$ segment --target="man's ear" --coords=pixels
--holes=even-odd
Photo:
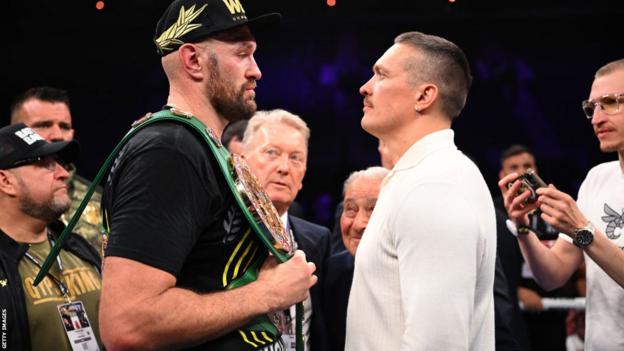
[[[414,107],[415,111],[420,113],[429,108],[433,105],[438,98],[439,93],[438,89],[436,85],[430,83],[426,83],[419,86],[416,90],[416,101]]]
[[[17,178],[15,174],[8,170],[0,170],[0,192],[4,193],[10,196],[17,196],[17,188],[16,186],[17,182]]]
[[[198,45],[187,43],[179,47],[177,54],[180,60],[180,63],[185,72],[189,75],[195,80],[201,80],[205,73],[203,70],[201,52],[202,54],[202,49]]]

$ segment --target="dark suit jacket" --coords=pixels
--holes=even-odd
[[[518,306],[517,302],[513,303],[508,290],[507,282],[501,262],[497,254],[495,268],[494,291],[495,329],[495,345],[496,351],[520,351],[520,346],[512,328],[514,311]]]
[[[336,206],[335,216],[335,220],[333,229],[330,238],[331,255],[337,254],[347,249],[346,248],[343,243],[341,229],[340,224],[340,220],[342,213],[344,209],[342,201]]]
[[[328,351],[343,351],[345,346],[346,320],[348,301],[353,277],[354,265],[354,257],[347,251],[345,250],[331,256],[328,260],[325,270],[325,284],[323,294],[324,301],[326,326],[328,333]]]
[[[523,260],[517,238],[512,235],[508,230],[505,223],[507,216],[503,204],[502,197],[498,196],[494,201],[496,214],[497,234],[497,261],[500,261],[500,265],[507,282],[507,292],[512,307],[509,325],[514,336],[518,343],[520,350],[525,351],[530,351],[531,347],[525,322],[520,311],[518,301],[517,290],[521,281],[521,273]],[[499,265],[497,262],[496,277],[499,276]],[[497,285],[499,280],[495,277],[495,294]]]
[[[289,215],[288,220],[299,249],[305,252],[307,260],[315,263],[316,267],[315,275],[319,278],[317,282],[310,290],[310,294],[312,305],[312,316],[310,330],[310,341],[311,351],[323,351],[327,350],[327,338],[325,325],[325,321],[323,315],[323,305],[322,294],[325,276],[324,268],[329,257],[330,253],[330,233],[329,229]]]

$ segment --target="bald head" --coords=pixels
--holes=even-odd
[[[340,224],[343,242],[347,250],[354,256],[358,246],[376,203],[380,190],[382,181],[389,172],[388,169],[381,167],[371,167],[361,171],[353,172],[347,179],[344,184],[343,197],[343,212],[340,219]]]
[[[595,78],[598,78],[620,70],[624,70],[624,59],[618,59],[620,60],[613,61],[601,67],[595,74]]]

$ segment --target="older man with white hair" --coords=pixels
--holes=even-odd
[[[288,233],[293,237],[297,247],[305,253],[308,261],[316,264],[319,283],[310,289],[310,295],[304,302],[304,318],[303,329],[306,350],[326,350],[325,326],[322,315],[320,289],[324,275],[323,266],[330,253],[329,238],[330,233],[328,229],[288,214],[288,209],[303,186],[302,182],[307,169],[308,143],[310,132],[305,122],[298,116],[284,110],[277,109],[270,111],[258,111],[250,120],[244,135],[242,149],[243,155],[271,199],[277,210]],[[294,348],[295,332],[295,309],[293,305],[289,310],[285,310],[287,324],[282,337],[288,349]]]
[[[347,307],[353,276],[355,254],[360,241],[365,230],[376,203],[383,179],[390,171],[386,168],[376,166],[351,173],[344,183],[343,190],[343,203],[344,207],[339,220],[342,241],[346,249],[331,256],[328,260],[325,268],[324,295],[324,304],[326,323],[328,334],[328,351],[343,351],[345,346],[345,336]]]

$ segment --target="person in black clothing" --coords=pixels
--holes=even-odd
[[[247,120],[240,120],[228,124],[225,128],[223,133],[221,143],[227,148],[230,153],[242,154],[242,143],[244,135],[248,122]]]
[[[11,105],[11,124],[22,123],[31,128],[49,142],[64,141],[69,141],[74,139],[75,130],[73,128],[70,99],[67,91],[55,87],[37,86],[28,89],[14,99]],[[102,188],[98,186],[87,205],[83,213],[74,227],[72,231],[82,236],[90,242],[96,250],[100,251],[102,243],[101,229],[102,225],[100,213],[100,205]],[[63,223],[67,224],[82,201],[90,185],[91,181],[79,175],[75,166],[73,165],[67,182],[72,205],[60,218]]]
[[[292,204],[303,184],[303,180],[307,169],[309,129],[304,121],[298,116],[281,109],[268,111],[258,111],[250,120],[244,135],[242,147],[243,155],[269,196],[282,220],[282,224],[288,233],[292,236],[297,247],[305,253],[308,260],[315,263],[318,283],[310,289],[310,297],[303,302],[304,309],[303,332],[307,350],[316,351],[327,351],[326,334],[322,308],[321,292],[324,276],[324,265],[330,254],[329,229],[299,218],[292,213]],[[283,337],[286,343],[294,339],[294,324],[290,322],[290,326]],[[295,306],[291,306],[285,312],[285,318],[294,320]]]
[[[512,326],[523,350],[565,350],[566,329],[565,324],[567,311],[543,311],[542,297],[571,297],[575,295],[575,289],[569,284],[562,288],[551,291],[544,290],[536,283],[528,266],[523,260],[517,239],[508,230],[505,224],[507,216],[502,197],[498,196],[494,200],[497,213],[497,248],[508,280],[510,294],[516,305],[519,301],[524,307],[521,320],[515,317],[516,311],[512,320]],[[523,145],[517,144],[511,146],[502,152],[499,175],[500,179],[514,172],[521,174],[530,168],[537,172],[538,168],[534,155],[530,149]],[[538,213],[534,213],[529,216],[531,225],[545,245],[551,245],[557,237],[558,231],[541,219]]]
[[[135,135],[121,151],[106,182],[103,197],[104,216],[110,232],[105,257],[100,315],[102,338],[108,349],[183,349],[194,348],[204,350],[281,350],[280,332],[275,329],[277,313],[305,299],[316,280],[314,263],[307,263],[304,253],[298,250],[291,259],[279,265],[249,226],[218,167],[216,159],[203,140],[185,125],[173,122],[161,122],[147,126]],[[227,122],[250,118],[256,110],[254,87],[262,75],[254,59],[256,42],[249,27],[277,19],[278,15],[266,15],[249,20],[238,0],[177,0],[168,7],[157,26],[155,40],[170,87],[166,110],[182,116],[193,115],[219,138]],[[233,286],[253,267],[261,267],[258,278],[240,287]]]
[[[20,123],[0,129],[0,221],[0,306],[2,313],[2,340],[1,349],[20,350],[31,350],[48,349],[53,346],[55,350],[72,350],[58,306],[69,300],[73,302],[82,302],[86,309],[86,315],[92,323],[96,339],[90,339],[92,345],[101,344],[97,327],[97,307],[100,289],[100,262],[99,255],[86,240],[76,234],[71,234],[62,248],[56,264],[39,286],[33,286],[33,281],[41,265],[64,226],[58,219],[69,207],[71,203],[66,182],[70,175],[66,167],[79,156],[79,148],[76,141],[49,143],[24,124]]]
[[[354,259],[359,243],[365,230],[377,200],[383,178],[389,173],[388,169],[381,167],[371,167],[351,173],[345,182],[343,188],[343,199],[344,209],[339,218],[339,226],[343,243],[346,249],[333,255],[327,260],[325,270],[326,275],[323,288],[323,296],[329,351],[343,351],[345,347],[346,317],[350,290],[353,277]]]

